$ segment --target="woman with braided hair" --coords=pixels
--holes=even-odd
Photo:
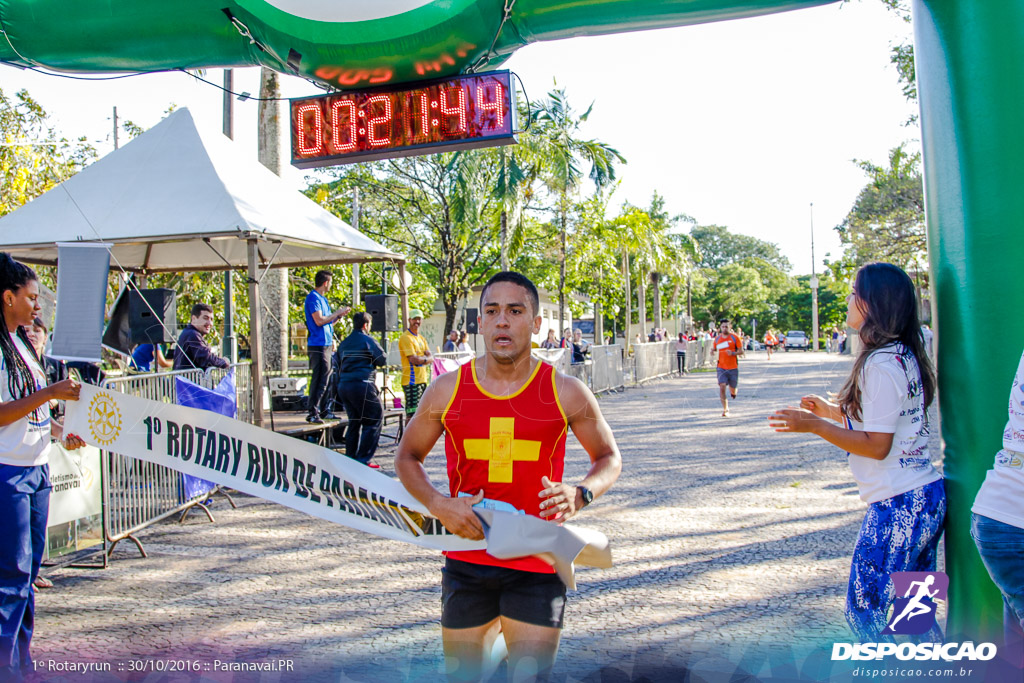
[[[50,419],[49,404],[51,400],[78,400],[80,384],[71,378],[48,386],[40,361],[23,328],[32,324],[40,309],[38,304],[39,288],[35,271],[0,252],[0,347],[0,675],[0,680],[17,680],[32,670],[30,645],[34,624],[34,581],[38,574],[44,550],[50,491],[48,456],[51,438],[61,439],[62,427]],[[64,441],[65,448],[76,449],[86,444],[78,437],[68,434]]]

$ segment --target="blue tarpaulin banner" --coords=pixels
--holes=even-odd
[[[215,388],[211,390],[180,377],[175,377],[177,403],[182,406],[210,411],[231,418],[236,418],[237,406],[234,370],[232,369]],[[183,473],[182,480],[184,499],[188,500],[209,493],[216,485],[212,482]]]

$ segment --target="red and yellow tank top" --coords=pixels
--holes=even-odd
[[[460,492],[472,495],[483,489],[485,498],[503,501],[528,514],[539,517],[543,475],[556,482],[562,479],[568,422],[557,395],[554,367],[539,361],[526,384],[511,396],[496,396],[485,391],[476,379],[475,360],[460,367],[456,389],[442,417],[445,434],[445,449],[451,496],[456,497]],[[554,573],[554,568],[534,556],[501,561],[482,550],[448,552],[446,556],[466,562],[505,567],[541,573]]]

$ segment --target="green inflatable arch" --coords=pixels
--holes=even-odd
[[[1024,323],[1000,317],[1024,297],[1012,283],[1013,272],[1024,260],[1024,241],[1018,228],[1024,215],[1024,43],[1024,0],[912,0],[925,167],[925,195],[939,339],[938,358],[949,511],[946,552],[950,582],[949,638],[993,639],[1001,629],[1001,601],[977,555],[968,532],[971,502],[1001,443],[1007,389],[1019,357]],[[540,41],[725,20],[825,4],[833,0],[374,0],[173,0],[0,0],[0,62],[82,72],[167,70],[177,68],[264,65],[341,88],[410,81],[495,67],[522,45]]]

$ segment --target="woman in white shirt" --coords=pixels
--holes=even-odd
[[[34,621],[34,581],[38,575],[45,543],[50,487],[47,459],[51,438],[61,438],[61,427],[50,419],[49,400],[78,400],[81,385],[70,379],[48,386],[39,359],[21,326],[31,326],[40,309],[38,302],[39,288],[35,272],[4,253],[0,253],[0,368],[0,525],[0,680],[16,679],[32,671],[30,643]],[[69,434],[65,441],[66,448],[75,449],[85,444],[80,438]]]
[[[1003,433],[1003,448],[996,454],[993,467],[987,474],[972,507],[971,533],[986,568],[1002,595],[1004,603],[1004,649],[1000,653],[1015,653],[1017,667],[1024,667],[1024,356],[1022,356],[1011,388],[1008,407],[1008,420]]]
[[[846,619],[862,642],[892,641],[892,635],[881,635],[887,624],[887,612],[895,597],[891,573],[911,571],[935,571],[938,545],[947,508],[942,476],[932,466],[928,453],[928,407],[935,396],[935,374],[922,345],[914,284],[903,270],[890,264],[872,263],[859,269],[852,294],[848,298],[847,325],[860,331],[862,349],[835,404],[819,396],[802,397],[800,409],[780,409],[768,418],[776,432],[812,432],[848,452],[850,468],[868,508],[854,551],[846,604]],[[936,627],[925,638],[936,641],[943,637]]]

